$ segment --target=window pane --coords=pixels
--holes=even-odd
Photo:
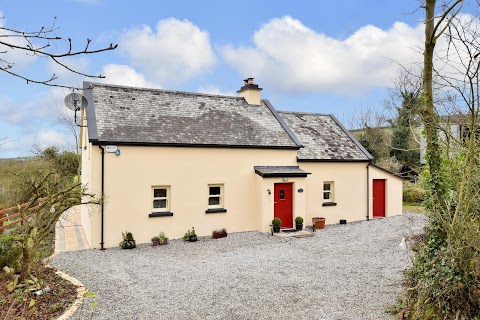
[[[209,205],[220,205],[220,197],[209,197]]]
[[[330,192],[324,192],[323,195],[323,199],[325,200],[329,200],[330,198]]]
[[[167,206],[167,200],[165,199],[161,200],[154,200],[153,203],[153,208],[166,208]]]
[[[211,187],[209,188],[210,190],[209,194],[212,195],[218,195],[222,194],[220,192],[220,187]]]
[[[167,190],[163,188],[164,189],[154,189],[154,197],[157,198],[162,197],[166,197],[167,195]]]
[[[324,190],[327,191],[331,190],[331,186],[330,183],[325,183],[324,186]]]

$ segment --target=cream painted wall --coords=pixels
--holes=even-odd
[[[299,178],[301,177],[292,178],[288,177],[286,182],[281,178],[263,178],[257,175],[256,183],[259,187],[258,193],[260,199],[259,204],[261,209],[260,222],[257,230],[264,232],[270,232],[270,226],[274,217],[274,187],[275,183],[292,183],[293,213],[293,227],[295,227],[295,223],[294,221],[295,217],[299,216],[305,219],[305,192],[299,194],[298,189],[301,188],[305,190],[308,178]],[[267,190],[270,190],[272,194],[268,194]]]
[[[366,190],[367,180],[366,162],[299,162],[300,167],[306,171],[312,173],[306,180],[305,195],[306,193],[306,220],[303,224],[311,226],[313,217],[322,217],[326,218],[326,224],[338,224],[341,219],[345,219],[349,222],[361,220],[366,220],[367,210],[367,194]],[[334,202],[338,205],[334,206],[322,206],[323,202],[323,181],[334,181]]]
[[[81,181],[83,185],[87,188],[86,191],[91,192],[90,188],[91,174],[91,145],[88,141],[88,133],[86,127],[81,127],[80,130],[81,161]],[[91,237],[91,226],[90,215],[88,206],[82,205],[80,211],[81,223],[87,239],[89,240]],[[85,119],[85,109],[82,112],[82,118]],[[81,124],[86,125],[86,120]]]
[[[374,216],[373,215],[373,179],[385,179],[386,181],[385,190],[386,196],[386,217],[396,216],[402,214],[403,208],[403,180],[390,174],[383,171],[374,167],[370,166],[369,168],[370,172],[370,217]]]
[[[105,211],[105,247],[117,246],[121,239],[121,231],[131,231],[139,244],[149,242],[152,237],[163,231],[171,238],[180,238],[193,225],[199,236],[211,235],[212,230],[224,227],[230,232],[266,229],[258,217],[268,213],[268,209],[260,212],[258,189],[257,185],[259,176],[254,173],[254,166],[271,165],[296,165],[296,150],[213,148],[147,147],[132,147],[120,146],[121,156],[116,156],[110,152],[105,155],[105,192],[106,196]],[[160,217],[148,218],[152,211],[151,186],[171,185],[170,206],[173,217]],[[224,184],[224,205],[227,213],[206,214],[208,195],[208,184]],[[91,145],[91,187],[93,192],[100,195],[101,161],[100,148]],[[101,229],[100,214],[89,212],[89,216],[82,215],[82,223],[90,224],[89,240],[91,247],[99,248]],[[273,217],[273,213],[269,219],[267,229]]]
[[[366,175],[366,163],[344,162],[296,162],[296,150],[238,149],[226,148],[134,147],[120,146],[121,156],[116,156],[112,153],[105,153],[105,247],[117,246],[121,239],[121,231],[131,231],[139,244],[149,242],[151,237],[164,230],[171,239],[180,238],[193,225],[200,236],[210,235],[212,230],[225,227],[229,232],[252,231],[270,232],[270,225],[274,215],[273,193],[275,183],[293,183],[293,217],[300,216],[305,219],[304,226],[310,226],[312,217],[326,217],[326,224],[337,224],[341,218],[350,222],[366,219],[367,202]],[[370,218],[372,214],[372,191],[373,179],[386,179],[386,217],[402,214],[402,180],[380,170],[370,166]],[[82,151],[82,182],[88,186],[91,193],[101,196],[101,151],[98,146],[88,143]],[[100,206],[81,206],[81,221],[91,248],[100,248],[101,219]],[[311,173],[307,178],[288,178],[287,182],[280,178],[263,178],[254,173],[254,166],[299,165],[301,169]],[[170,186],[170,207],[173,217],[148,217],[152,211],[151,186]],[[226,213],[206,214],[209,184],[224,184],[224,205]],[[323,206],[323,181],[334,181],[334,206]],[[88,141],[87,133],[83,131],[82,141]],[[305,189],[303,193],[298,192],[299,188]],[[270,196],[267,192],[268,188],[272,191]]]

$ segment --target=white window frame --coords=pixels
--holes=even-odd
[[[208,201],[207,201],[209,210],[210,209],[223,209],[224,207],[224,184],[209,184],[208,187]],[[217,205],[210,205],[209,202],[211,201],[209,201],[211,197],[219,197],[219,204]],[[220,194],[211,195],[210,192],[210,188],[212,188],[213,187],[219,187],[220,189]]]
[[[171,191],[170,190],[170,186],[153,186],[151,189],[151,194],[152,198],[151,203],[152,212],[169,212],[170,210],[170,195]],[[154,208],[153,203],[154,200],[166,200],[166,207],[164,208]],[[157,189],[165,189],[166,191],[166,197],[155,197],[155,190]]]
[[[334,181],[324,181],[323,184],[323,188],[322,199],[324,203],[329,203],[334,202],[334,195],[335,197],[334,186],[335,185]],[[330,185],[330,189],[328,190],[327,191],[325,187],[327,184]],[[329,194],[329,198],[327,199],[325,199],[325,193],[327,193]]]

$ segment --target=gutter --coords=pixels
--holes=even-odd
[[[101,187],[102,202],[101,205],[101,243],[100,241],[101,249],[99,250],[105,250],[104,245],[104,164],[105,154],[105,150],[100,144],[98,145],[101,150],[102,160]]]
[[[369,187],[369,167],[371,164],[371,162],[369,162],[366,167],[367,175],[366,173],[367,179],[367,198],[367,203],[366,220],[369,221],[369,213],[370,205],[369,207],[370,202],[369,200],[370,196]]]

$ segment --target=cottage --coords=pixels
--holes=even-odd
[[[353,221],[397,215],[402,213],[402,180],[371,163],[372,157],[332,115],[277,111],[268,100],[259,98],[261,89],[249,78],[238,92],[239,97],[130,87],[84,82],[84,93],[89,103],[83,113],[84,123],[81,132],[82,160],[82,183],[93,193],[106,196],[103,207],[85,206],[81,209],[81,221],[91,248],[115,247],[120,240],[122,231],[129,230],[135,235],[138,242],[147,242],[160,231],[164,231],[172,238],[180,238],[192,225],[199,235],[209,235],[215,229],[225,227],[230,232],[252,231],[269,232],[272,219],[279,216],[283,228],[293,228],[295,216],[303,217],[309,226],[313,217],[325,217],[327,224],[336,224],[342,219]]]

